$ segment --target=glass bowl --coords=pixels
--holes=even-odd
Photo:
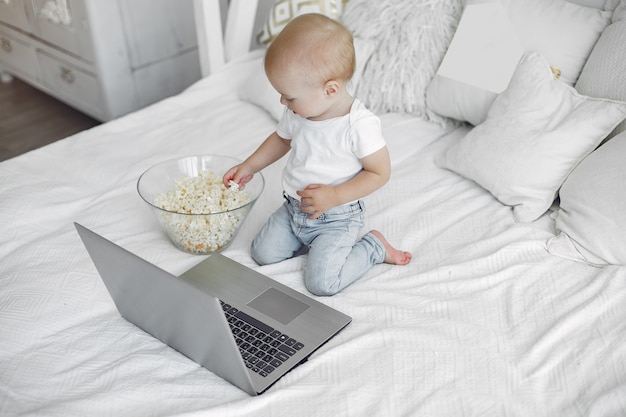
[[[208,254],[221,251],[230,244],[264,188],[264,177],[258,172],[244,188],[239,191],[237,186],[225,187],[222,183],[222,177],[227,170],[242,161],[231,157],[215,155],[199,155],[172,159],[156,164],[145,171],[138,179],[137,190],[140,196],[151,208],[169,238],[177,248],[189,253],[198,254]]]

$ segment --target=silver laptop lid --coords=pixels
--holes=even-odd
[[[125,319],[251,395],[260,393],[253,385],[250,374],[243,361],[224,316],[218,299],[196,288],[192,284],[165,271],[126,250],[79,224],[74,223],[77,230],[119,312]]]

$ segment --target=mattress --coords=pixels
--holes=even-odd
[[[380,229],[393,245],[413,253],[409,266],[376,265],[367,275],[335,296],[315,298],[353,317],[350,325],[264,394],[253,398],[121,318],[71,223],[77,221],[166,270],[178,275],[205,258],[180,252],[167,239],[136,190],[137,177],[151,165],[174,156],[194,154],[220,154],[246,158],[275,127],[276,122],[262,109],[240,99],[220,76],[202,80],[178,96],[0,164],[0,415],[5,416],[329,416],[614,416],[626,414],[626,319],[626,269],[619,267],[596,268],[549,255],[544,242],[555,234],[550,212],[533,223],[515,223],[511,211],[478,185],[434,164],[433,158],[468,132],[468,127],[445,128],[404,114],[385,114],[381,118],[392,161],[392,177],[384,187],[366,198],[366,230]],[[283,160],[263,171],[267,186],[232,245],[222,253],[305,294],[302,272],[307,255],[260,268],[249,256],[249,243],[268,217],[282,202],[280,179]]]

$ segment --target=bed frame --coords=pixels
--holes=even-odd
[[[259,0],[231,0],[226,4],[227,0],[194,0],[194,6],[200,59],[202,73],[205,77],[212,74],[221,69],[227,63],[245,55],[250,49],[254,31]]]

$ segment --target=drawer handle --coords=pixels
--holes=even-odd
[[[8,53],[9,53],[12,51],[12,47],[11,42],[9,39],[3,38],[1,40],[1,45],[2,49]]]
[[[72,70],[64,67],[61,67],[61,79],[67,83],[68,84],[73,84],[75,80],[75,76]]]

